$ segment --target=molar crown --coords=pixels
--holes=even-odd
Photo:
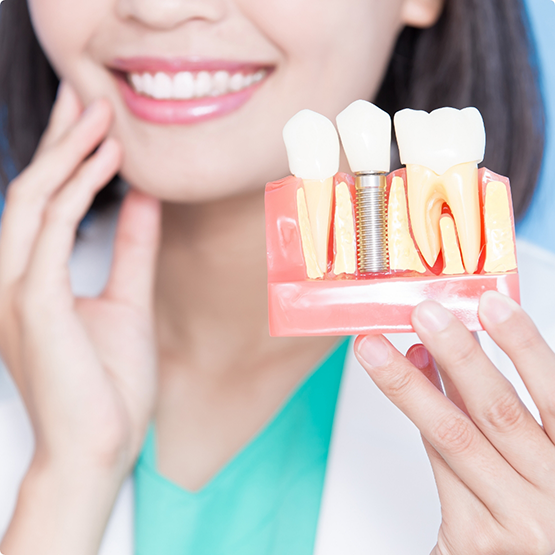
[[[438,109],[430,113],[408,109],[402,110],[395,115],[394,122],[400,153],[401,162],[406,165],[416,164],[426,167],[441,175],[455,165],[471,162],[479,163],[483,161],[485,150],[486,138],[483,120],[479,111],[475,108],[471,107],[460,110],[453,108],[448,107]]]
[[[369,172],[389,172],[390,168],[391,136],[391,116],[370,102],[363,100],[356,100],[338,115],[336,119],[339,132],[351,169],[354,173]]]
[[[339,169],[340,147],[338,134],[332,122],[324,116],[311,110],[305,109],[299,112],[288,121],[283,130],[283,137],[287,152],[291,174],[303,179],[322,180],[335,176]]]

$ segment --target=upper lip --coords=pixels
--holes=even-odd
[[[177,58],[145,57],[137,56],[139,57],[117,58],[110,63],[111,68],[115,70],[129,73],[134,72],[159,72],[176,73],[184,71],[194,72],[207,71],[212,72],[221,70],[231,72],[255,72],[261,69],[270,69],[274,66],[268,63],[260,62],[252,62],[190,57],[186,58]]]

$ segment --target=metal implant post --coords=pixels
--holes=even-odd
[[[356,192],[357,247],[357,253],[358,269],[360,273],[374,273],[387,272],[389,268],[386,207],[386,173],[376,172],[362,172],[356,174],[355,186]]]

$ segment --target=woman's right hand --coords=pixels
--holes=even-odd
[[[139,452],[155,398],[157,360],[153,324],[152,295],[159,235],[160,208],[158,200],[133,190],[128,193],[120,211],[111,275],[103,292],[98,298],[75,298],[71,290],[68,264],[75,239],[75,231],[97,192],[117,173],[123,154],[116,139],[106,138],[111,122],[111,108],[107,100],[98,100],[83,112],[79,99],[69,84],[62,84],[48,127],[31,164],[9,185],[1,224],[0,243],[0,352],[24,400],[35,434],[36,450],[21,491],[15,516],[0,548],[8,555],[28,553],[95,553],[117,491]]]

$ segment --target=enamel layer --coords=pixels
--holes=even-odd
[[[484,160],[486,138],[484,125],[481,114],[477,109],[472,107],[461,110],[447,107],[438,109],[430,113],[408,109],[403,110],[394,115],[395,127],[399,148],[401,162],[406,165],[421,165],[430,169],[438,175],[443,174],[453,166],[470,162],[478,164]]]
[[[442,246],[440,221],[444,202],[448,205],[453,216],[465,270],[473,274],[477,268],[481,244],[481,213],[480,209],[477,164],[483,160],[485,148],[485,133],[483,121],[479,112],[474,108],[459,110],[452,108],[442,108],[429,114],[421,111],[404,110],[395,115],[395,127],[402,161],[407,167],[407,186],[409,213],[415,240],[427,264],[433,268]]]
[[[288,121],[283,130],[283,135],[289,162],[290,169],[293,175],[302,179],[308,216],[312,238],[311,244],[303,244],[303,253],[312,248],[321,273],[326,274],[328,267],[328,251],[332,211],[333,191],[333,176],[337,173],[339,168],[340,146],[337,132],[331,121],[324,116],[313,111],[305,109],[299,112]]]
[[[214,72],[203,71],[197,72],[184,71],[173,74],[163,72],[151,73],[147,72],[141,73],[128,73],[128,80],[136,93],[156,99],[180,100],[222,95],[240,91],[262,80],[267,74],[266,70],[262,69],[255,72],[248,73],[238,72],[232,74],[222,70]]]
[[[368,172],[389,172],[390,168],[391,136],[391,116],[370,102],[363,100],[357,100],[351,104],[337,116],[336,121],[343,146],[351,169],[353,173]]]

